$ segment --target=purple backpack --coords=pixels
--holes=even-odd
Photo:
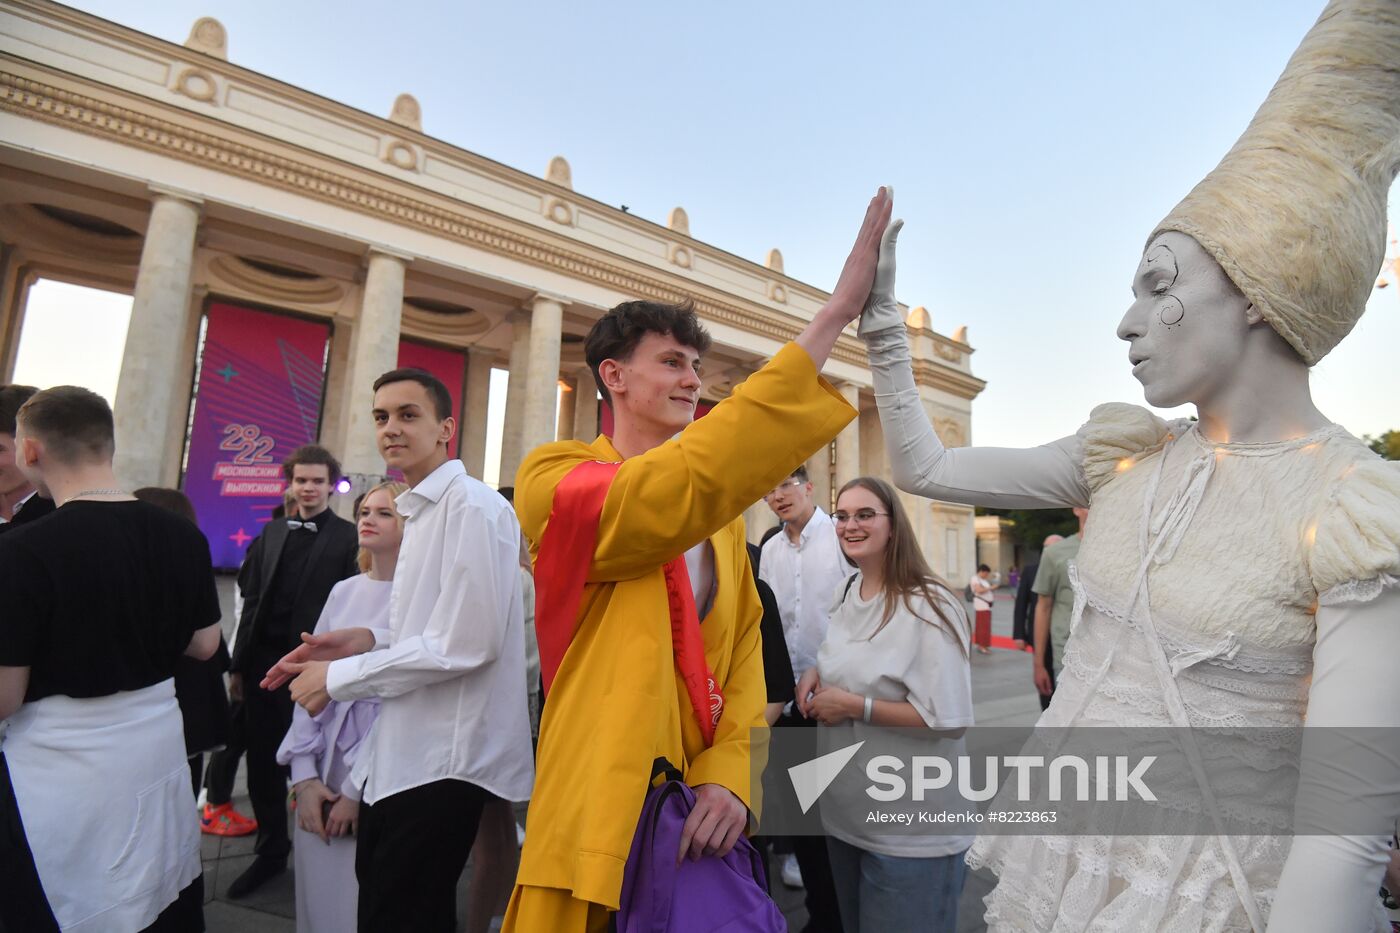
[[[749,840],[741,836],[725,858],[708,856],[692,862],[688,857],[678,865],[676,857],[684,824],[696,802],[694,791],[679,780],[671,780],[648,791],[625,868],[619,909],[614,918],[617,933],[787,933],[785,918],[768,895],[762,858]]]

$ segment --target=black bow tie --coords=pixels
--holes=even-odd
[[[300,529],[304,529],[313,533],[318,531],[317,524],[313,521],[302,521],[290,518],[287,522],[288,527],[293,530]]]

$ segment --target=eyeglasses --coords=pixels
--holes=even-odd
[[[762,498],[764,502],[770,501],[781,493],[785,489],[794,489],[805,485],[805,481],[794,478],[779,484],[769,493]]]
[[[852,514],[842,511],[834,512],[831,516],[834,523],[838,526],[853,522],[862,525],[867,525],[879,516],[886,516],[890,513],[876,511],[872,509],[861,509]]]

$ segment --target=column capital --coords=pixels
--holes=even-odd
[[[494,348],[483,346],[476,344],[472,344],[465,347],[466,351],[470,357],[489,357],[492,359],[496,358],[497,352]]]
[[[204,198],[189,192],[167,186],[151,184],[147,186],[153,202],[160,200],[172,200],[181,202],[202,210],[204,203]]]
[[[527,308],[533,308],[534,305],[540,302],[551,302],[559,305],[561,308],[568,307],[571,303],[570,299],[556,294],[541,291],[530,295],[524,302]]]
[[[367,245],[365,252],[366,264],[378,255],[396,260],[406,265],[411,264],[415,258],[413,255],[387,246],[372,243]]]

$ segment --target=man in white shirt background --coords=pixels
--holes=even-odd
[[[314,716],[329,701],[382,697],[381,712],[351,777],[364,782],[356,861],[360,930],[454,931],[457,884],[474,840],[484,806],[491,799],[528,800],[534,777],[526,692],[524,616],[519,571],[520,529],[508,502],[470,475],[447,450],[455,429],[447,388],[423,370],[402,369],[383,374],[375,383],[374,414],[380,448],[387,465],[400,470],[412,488],[395,502],[407,522],[390,600],[390,631],[377,642],[369,629],[345,629],[323,636],[310,636],[268,674],[272,687],[292,677],[292,697]]]
[[[831,608],[838,590],[856,569],[843,557],[832,520],[813,498],[813,487],[805,468],[801,466],[763,499],[784,526],[763,544],[759,577],[772,589],[778,606],[794,674],[797,678],[816,665],[817,653],[826,636]],[[781,873],[785,884],[794,887],[805,886],[809,921],[805,929],[810,933],[841,928],[824,837],[793,837],[794,854],[786,856]],[[808,720],[791,707],[778,719],[777,726],[815,726],[815,720]]]

